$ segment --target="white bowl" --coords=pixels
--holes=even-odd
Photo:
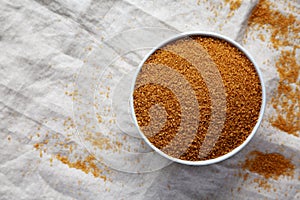
[[[132,84],[131,89],[131,93],[130,106],[132,116],[135,124],[141,136],[148,145],[158,153],[162,156],[172,161],[183,164],[188,165],[194,165],[196,166],[213,164],[224,160],[231,157],[237,153],[248,144],[253,137],[257,131],[262,120],[265,109],[266,101],[266,94],[265,87],[261,72],[257,64],[253,58],[247,50],[246,50],[239,44],[233,40],[225,36],[216,33],[210,32],[202,32],[185,32],[174,36],[164,41],[150,51],[145,57],[139,65]],[[245,141],[240,145],[228,153],[222,156],[213,159],[197,161],[193,161],[183,160],[176,158],[170,156],[165,153],[152,144],[140,129],[136,117],[134,109],[133,99],[133,95],[136,81],[138,75],[146,60],[157,50],[165,46],[171,42],[183,38],[187,37],[190,36],[207,36],[219,39],[221,39],[230,43],[237,48],[242,51],[253,64],[259,77],[260,82],[262,90],[262,101],[258,120],[252,131]]]

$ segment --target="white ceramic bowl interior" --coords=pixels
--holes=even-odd
[[[174,36],[169,39],[164,41],[150,51],[145,57],[139,65],[136,73],[133,80],[131,88],[131,93],[130,106],[132,117],[134,121],[135,125],[138,129],[141,136],[149,146],[162,156],[172,161],[183,164],[190,165],[197,165],[195,166],[203,165],[207,165],[219,162],[231,157],[237,153],[246,146],[253,137],[257,131],[261,123],[265,109],[266,99],[266,95],[264,82],[262,78],[262,74],[257,64],[253,58],[247,50],[246,50],[239,44],[233,40],[225,36],[216,33],[210,32],[185,32]],[[252,131],[245,141],[241,145],[234,149],[230,152],[222,156],[212,159],[200,161],[193,161],[183,160],[176,158],[170,156],[163,152],[152,144],[140,129],[137,121],[134,109],[133,99],[133,95],[136,81],[138,75],[145,62],[156,50],[160,49],[171,42],[177,40],[190,36],[207,36],[224,40],[230,43],[236,47],[244,53],[253,64],[259,77],[261,85],[262,91],[262,102],[259,115],[257,122]]]

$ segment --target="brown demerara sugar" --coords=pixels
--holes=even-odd
[[[267,33],[262,37],[264,41],[265,36],[270,35],[270,42],[273,48],[279,51],[280,55],[276,57],[275,64],[279,77],[279,81],[276,92],[271,100],[272,105],[276,112],[276,114],[270,118],[270,122],[273,126],[286,133],[299,137],[300,127],[300,113],[299,109],[300,101],[300,83],[299,79],[300,65],[298,61],[299,57],[296,52],[300,47],[299,42],[300,22],[299,18],[291,13],[279,9],[274,2],[267,0],[260,0],[252,12],[248,22],[248,31],[251,29],[257,31],[264,31]],[[294,11],[299,10],[296,4],[292,4],[292,2],[284,1],[282,6]]]
[[[216,158],[226,154],[236,148],[243,143],[252,131],[258,119],[262,101],[262,90],[259,78],[254,66],[244,53],[234,46],[224,40],[206,36],[195,36],[184,38],[176,40],[157,50],[147,59],[139,73],[136,82],[135,90],[133,96],[134,110],[138,124],[144,134],[153,145],[170,156],[184,160],[196,161]],[[189,135],[190,130],[181,130],[181,124],[184,121],[182,117],[184,111],[191,108],[185,107],[180,103],[180,98],[184,96],[187,91],[183,89],[179,94],[175,94],[171,89],[154,82],[141,85],[137,84],[148,77],[158,77],[166,82],[171,78],[171,74],[163,74],[167,71],[154,70],[150,70],[157,65],[162,65],[175,71],[187,81],[191,87],[198,103],[199,116],[191,116],[191,121],[199,121],[196,134],[191,137]],[[209,68],[213,66],[207,60],[213,62],[219,74],[224,90],[224,94],[215,93],[214,98],[219,98],[223,95],[226,102],[224,106],[224,119],[220,118],[216,118],[215,124],[224,124],[220,131],[206,138],[210,125],[212,119],[213,105],[212,97],[208,85],[202,73],[198,71],[197,65]],[[159,105],[164,108],[166,117],[160,116],[160,119],[152,119],[151,117],[155,111],[150,111],[153,105]],[[203,150],[210,151],[203,156],[200,150],[204,143],[212,143],[211,148]],[[156,127],[161,127],[158,132],[153,133],[151,128],[144,132],[142,128],[150,125]],[[195,44],[203,49],[201,53],[197,54],[193,51]],[[209,73],[212,81],[219,76]],[[181,81],[177,81],[175,87],[181,87]],[[182,146],[188,140],[188,147]],[[172,141],[172,147],[168,146]],[[213,137],[218,139],[214,142]],[[219,102],[218,99],[213,102]],[[158,117],[159,113],[154,115]],[[189,59],[185,59],[188,55]]]
[[[243,166],[243,169],[248,169],[249,171],[257,173],[261,175],[265,178],[268,179],[268,178],[272,178],[277,180],[281,175],[292,176],[293,176],[295,167],[291,162],[290,160],[286,158],[282,155],[278,153],[264,153],[257,151],[252,151],[248,156]]]

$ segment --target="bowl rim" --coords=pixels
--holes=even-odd
[[[262,121],[265,110],[266,104],[266,91],[264,82],[262,76],[262,74],[256,62],[249,52],[243,47],[238,43],[232,39],[226,36],[216,33],[212,32],[200,31],[192,31],[188,32],[185,32],[177,34],[163,41],[151,50],[143,59],[140,63],[132,81],[131,87],[130,104],[130,109],[132,117],[134,124],[137,128],[140,135],[143,139],[152,149],[163,157],[180,164],[191,165],[195,166],[208,165],[220,162],[225,160],[231,157],[241,151],[250,141],[256,133]],[[244,142],[237,147],[231,151],[219,157],[213,159],[197,161],[191,161],[175,158],[165,153],[152,144],[140,129],[136,118],[133,101],[133,96],[137,77],[145,62],[155,51],[163,47],[172,42],[186,37],[190,37],[191,36],[206,36],[223,40],[228,42],[243,52],[252,63],[254,67],[259,78],[262,90],[262,100],[258,119],[256,123],[251,132]]]

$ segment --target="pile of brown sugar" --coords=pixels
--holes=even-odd
[[[246,55],[237,48],[224,40],[206,36],[195,36],[184,38],[172,42],[160,49],[155,51],[146,61],[137,77],[135,90],[133,96],[133,101],[136,118],[141,130],[148,125],[155,127],[161,127],[159,132],[155,133],[147,132],[143,132],[150,142],[159,149],[170,156],[185,160],[195,161],[213,159],[226,154],[236,148],[243,143],[252,131],[258,119],[262,101],[262,90],[259,78],[253,65]],[[208,57],[213,61],[219,72],[224,87],[226,103],[225,108],[226,115],[223,128],[221,129],[221,133],[215,133],[218,138],[206,156],[201,156],[200,149],[204,140],[209,143],[211,141],[205,137],[210,124],[212,113],[212,102],[206,82],[195,66],[204,64],[202,63],[191,63],[182,57],[181,54],[190,55],[190,60],[196,61],[192,56],[197,56],[202,58],[204,54],[198,55],[193,55],[192,46],[196,44],[200,46]],[[164,77],[167,83],[170,78],[170,74],[164,74],[161,70],[154,73],[150,66],[158,64],[174,70],[186,79],[193,90],[199,106],[199,116],[192,116],[199,122],[195,137],[191,138],[184,135],[178,135],[182,118],[182,111],[189,108],[182,107],[179,100],[181,95],[185,96],[186,90],[179,94],[174,94],[172,90],[154,82],[136,87],[140,81],[150,76]],[[154,105],[159,105],[165,109],[166,117],[165,121],[162,119],[157,120],[151,119],[150,108]],[[182,146],[184,139],[189,140],[187,147]],[[173,145],[165,150],[163,148],[172,142]],[[185,149],[184,153],[177,154],[181,149]],[[189,132],[189,130],[183,130],[183,132]],[[177,87],[180,87],[180,80]]]
[[[258,151],[254,151],[250,153],[243,166],[243,169],[248,169],[249,171],[257,173],[261,175],[265,178],[268,179],[268,178],[272,178],[276,180],[282,175],[291,176],[293,176],[295,167],[291,162],[290,160],[286,158],[282,155],[277,153],[263,153]]]

